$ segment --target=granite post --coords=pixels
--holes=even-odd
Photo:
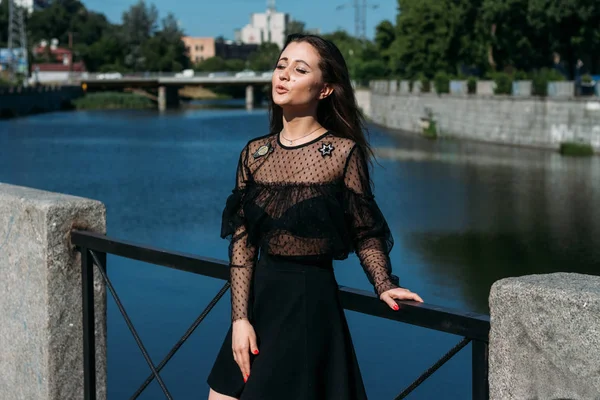
[[[58,400],[83,399],[83,362],[81,260],[80,253],[70,244],[70,233],[73,228],[105,233],[106,214],[104,205],[97,201],[0,183],[0,283],[2,287],[0,302],[0,398],[14,400]],[[98,400],[106,400],[106,293],[97,273],[95,287],[97,391]]]
[[[490,400],[533,399],[567,399],[571,400],[598,399],[600,395],[600,277],[571,273],[544,274],[502,279],[493,284],[490,295],[491,328],[489,346],[489,370]]]

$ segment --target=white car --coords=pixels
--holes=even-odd
[[[249,70],[245,70],[235,74],[235,77],[238,78],[256,77],[256,72]]]
[[[184,77],[189,78],[194,77],[194,70],[192,69],[185,69],[181,73],[177,73],[176,72],[175,77]]]
[[[266,71],[261,74],[261,77],[265,78],[268,77],[272,77],[273,73],[273,71]]]
[[[97,79],[122,79],[123,77],[121,73],[117,72],[110,72],[108,73],[102,73],[97,75],[96,78]]]

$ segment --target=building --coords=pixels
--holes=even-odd
[[[29,84],[60,84],[71,81],[71,79],[86,73],[86,68],[83,62],[75,62],[72,66],[58,63],[50,63],[32,64],[32,69],[31,76],[29,79]]]
[[[191,62],[195,64],[203,61],[216,55],[215,43],[215,39],[211,37],[197,37],[185,36],[181,38],[186,47],[187,52]]]
[[[73,55],[72,51],[66,48],[62,48],[57,46],[58,41],[54,40],[52,44],[48,45],[46,41],[42,41],[39,45],[33,48],[32,51],[33,55],[37,58],[47,58],[46,62],[47,61],[51,63],[59,63],[66,66],[70,65],[73,61]]]
[[[199,63],[209,58],[217,56],[224,59],[237,59],[246,60],[248,56],[258,49],[258,44],[251,44],[237,43],[230,40],[225,40],[221,38],[201,37],[194,37],[186,36],[181,38],[185,45],[188,56],[193,64]]]
[[[246,44],[238,42],[234,42],[229,40],[221,40],[215,40],[215,49],[216,55],[224,59],[234,59],[247,60],[250,55],[258,50],[258,44]]]
[[[270,0],[267,9],[265,13],[252,13],[250,23],[240,30],[236,31],[236,40],[246,44],[254,44],[259,45],[263,43],[276,43],[281,49],[285,42],[287,26],[290,20],[289,14],[275,11],[275,0]]]

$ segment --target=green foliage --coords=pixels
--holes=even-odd
[[[396,36],[390,50],[390,67],[392,71],[405,76],[415,76],[420,73],[430,77],[439,71],[451,72],[455,64],[452,52],[452,33],[459,22],[459,17],[453,1],[449,0],[398,0],[401,11],[397,19]]]
[[[584,0],[398,0],[399,12],[392,43],[387,48],[379,43],[390,43],[389,24],[381,25],[376,32],[376,42],[384,60],[389,61],[391,75],[407,78],[414,77],[421,73],[431,78],[438,70],[454,75],[458,70],[481,76],[488,72],[501,71],[523,71],[512,76],[516,80],[524,79],[518,75],[553,65],[554,52],[563,69],[572,76],[575,63],[580,57],[592,72],[600,70],[600,59],[593,55],[600,53],[600,35],[596,28],[600,20],[600,2],[591,2]]]
[[[415,80],[420,82],[421,84],[421,92],[424,93],[429,93],[431,90],[431,83],[430,81],[424,74],[420,73]]]
[[[444,72],[439,72],[435,74],[434,79],[434,83],[436,90],[437,94],[449,93],[450,91],[450,85],[451,77],[448,73]]]
[[[294,20],[290,20],[287,25],[285,32],[285,36],[296,33],[302,34],[306,33],[305,27],[305,23],[300,21]]]
[[[0,43],[0,47],[5,48],[7,47],[8,39],[8,32],[9,18],[8,1],[0,2],[0,28]]]
[[[476,93],[477,83],[477,78],[473,76],[469,76],[467,79],[467,89],[469,94],[474,94]]]
[[[534,95],[541,96],[547,96],[547,88],[548,82],[557,81],[563,81],[564,77],[554,69],[542,68],[541,70],[535,71],[531,74],[532,86],[532,90]]]
[[[438,135],[437,128],[437,124],[434,117],[432,110],[430,108],[426,108],[425,112],[427,117],[422,118],[422,122],[426,124],[425,125],[422,132],[423,136],[429,139],[437,139]]]
[[[259,46],[257,51],[249,56],[248,62],[249,68],[255,71],[271,71],[275,69],[275,64],[278,58],[281,51],[277,44],[271,43],[264,43]]]
[[[494,94],[510,95],[512,92],[513,75],[506,72],[495,72],[488,74],[488,78],[494,81],[495,85]]]
[[[42,40],[49,41],[54,38],[59,39],[59,46],[67,47],[70,33],[72,37],[75,61],[82,60],[89,71],[179,71],[187,67],[189,63],[181,37],[185,34],[180,29],[174,15],[168,14],[161,22],[155,5],[147,5],[144,1],[140,0],[123,13],[121,24],[111,24],[104,15],[87,10],[79,0],[62,0],[52,2],[49,8],[32,12],[27,24],[30,41],[37,44]],[[46,56],[41,61],[54,61]],[[2,12],[0,12],[0,22],[2,19]]]
[[[593,148],[590,144],[573,142],[564,142],[560,144],[560,148],[559,150],[560,154],[567,156],[591,156],[595,154]]]
[[[154,103],[149,99],[141,95],[116,92],[99,92],[95,93],[87,93],[84,97],[74,100],[73,102],[76,108],[81,110],[100,109],[145,109],[155,107]]]
[[[0,78],[0,87],[9,87],[13,85],[10,81],[1,77]]]

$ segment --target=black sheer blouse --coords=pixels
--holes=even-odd
[[[341,260],[346,258],[351,251],[356,253],[365,272],[377,295],[398,285],[398,278],[392,274],[389,254],[394,242],[387,223],[374,199],[370,184],[368,167],[363,150],[353,141],[327,132],[312,141],[291,148],[280,142],[278,133],[251,139],[241,152],[238,162],[235,187],[227,200],[222,219],[221,237],[230,239],[229,252],[231,291],[232,321],[247,317],[247,313],[252,273],[259,251],[300,260],[327,258]]]

